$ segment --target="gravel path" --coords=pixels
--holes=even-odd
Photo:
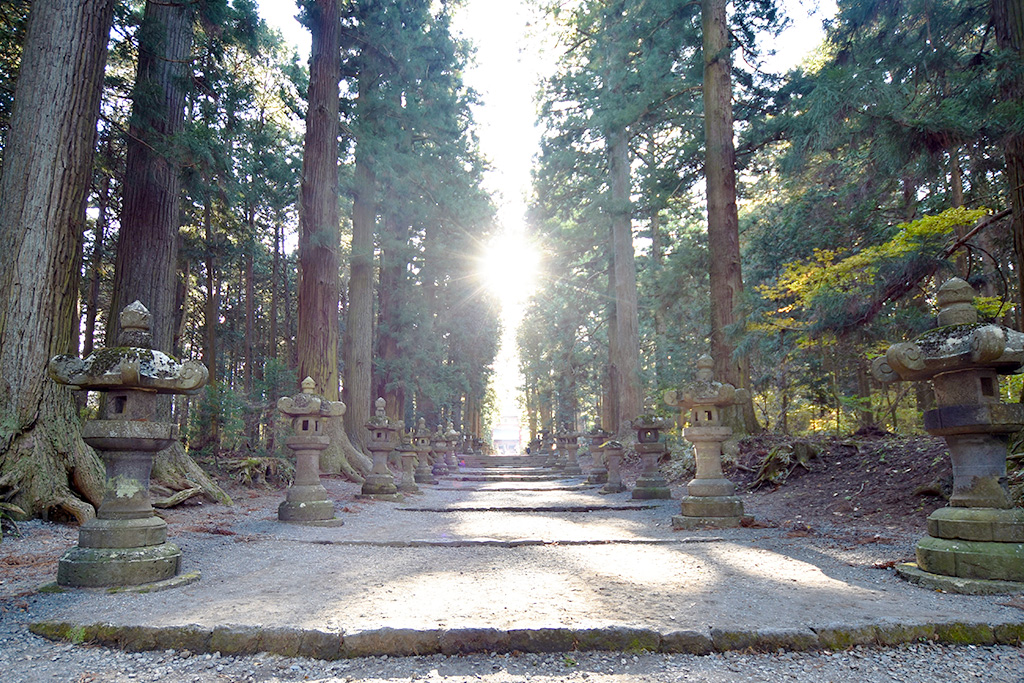
[[[704,655],[654,654],[633,647],[624,652],[527,653],[365,657],[331,661],[264,654],[232,656],[180,649],[137,652],[45,640],[28,632],[29,623],[56,619],[86,625],[102,622],[127,625],[314,629],[351,635],[388,627],[429,634],[451,629],[490,629],[507,634],[513,630],[639,628],[651,633],[792,630],[815,637],[810,629],[891,626],[929,629],[941,623],[1024,624],[1024,600],[1019,596],[956,596],[927,591],[898,580],[887,566],[910,555],[915,535],[880,529],[878,533],[821,525],[813,530],[797,525],[676,533],[669,522],[678,502],[631,501],[627,494],[597,497],[592,489],[515,490],[511,484],[445,482],[401,503],[358,500],[354,484],[324,480],[346,525],[330,528],[278,524],[274,515],[280,494],[254,495],[233,508],[178,509],[167,514],[173,540],[182,547],[186,570],[201,569],[203,580],[184,588],[142,595],[83,591],[36,593],[42,575],[52,579],[59,550],[75,543],[73,530],[40,522],[24,523],[22,538],[8,537],[0,547],[0,563],[17,569],[0,575],[0,682],[43,681],[437,681],[615,681],[984,681],[1024,683],[1024,648],[995,645],[952,646],[926,641],[885,648],[862,646],[836,651],[754,653],[743,648]]]

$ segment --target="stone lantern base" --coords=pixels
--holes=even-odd
[[[1024,586],[1024,509],[945,507],[937,510],[930,515],[927,522],[928,534],[919,541],[916,548],[917,565],[902,565],[897,569],[901,576],[914,582],[957,593],[984,594],[1020,592]]]
[[[598,485],[608,483],[608,470],[604,467],[603,463],[600,463],[592,468],[587,478],[587,483]]]
[[[664,452],[663,446],[658,443],[649,444],[637,443],[636,448],[644,463],[644,470],[637,480],[631,494],[632,499],[671,499],[671,494],[667,480],[662,476],[658,467],[658,461]]]
[[[166,542],[166,522],[155,516],[138,519],[91,519],[83,524],[79,533],[79,545],[68,550],[60,559],[58,565],[57,583],[62,586],[85,587],[133,586],[167,580],[177,575],[180,565],[181,551],[174,544]]]
[[[744,514],[743,505],[739,497],[734,495],[722,496],[698,496],[688,495],[681,498],[681,515],[672,516],[672,525],[674,529],[716,528],[728,528],[740,526],[741,521]]]
[[[57,584],[64,586],[87,587],[130,586],[153,583],[170,579],[177,575],[180,566],[181,552],[177,546],[167,542],[154,546],[127,548],[93,548],[77,546],[67,551],[58,563]]]
[[[381,474],[371,472],[367,477],[361,488],[361,495],[373,497],[394,497],[398,491],[393,475],[389,474]]]
[[[279,521],[290,522],[314,522],[323,523],[328,522],[338,526],[343,525],[343,520],[334,518],[334,503],[327,499],[327,490],[321,485],[312,485],[308,486],[294,485],[286,491],[286,500],[279,505],[278,512]]]

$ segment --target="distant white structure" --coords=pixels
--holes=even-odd
[[[492,430],[493,445],[497,454],[510,455],[522,452],[521,441],[521,422],[519,414],[514,413],[500,415]]]

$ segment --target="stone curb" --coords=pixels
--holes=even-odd
[[[660,508],[659,504],[623,504],[621,505],[577,505],[555,506],[455,506],[431,508],[398,507],[396,511],[409,512],[451,513],[464,512],[505,512],[528,513],[542,512],[547,513],[582,513],[612,511],[640,511]]]
[[[263,652],[291,657],[298,656],[329,660],[354,657],[489,653],[545,653],[590,650],[629,652],[653,652],[701,655],[729,651],[762,652],[824,650],[844,650],[856,646],[891,646],[925,641],[961,645],[1021,645],[1024,641],[1024,623],[995,624],[956,622],[913,625],[891,624],[850,627],[840,625],[816,628],[737,630],[711,628],[704,631],[682,630],[664,633],[652,629],[616,626],[589,629],[549,628],[503,630],[488,628],[422,630],[386,628],[352,633],[297,628],[227,625],[211,628],[198,626],[119,626],[103,623],[83,625],[59,621],[37,621],[28,626],[32,633],[56,641],[97,644],[133,651],[152,650],[186,650],[196,655],[217,652],[228,656]]]
[[[279,539],[286,542],[334,546],[354,546],[400,548],[414,548],[437,547],[447,548],[464,547],[487,547],[510,548],[542,546],[582,546],[605,545],[680,545],[719,542],[723,541],[723,537],[688,537],[675,539],[636,538],[630,539],[576,540],[537,539],[524,539],[502,540],[497,539],[419,540],[375,541],[343,540],[321,540]]]

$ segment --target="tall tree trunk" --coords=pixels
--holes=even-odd
[[[407,238],[399,220],[390,213],[383,216],[380,262],[379,315],[377,342],[377,356],[383,369],[377,378],[375,396],[385,397],[389,419],[399,421],[404,420],[405,409],[404,405],[405,399],[404,390],[390,371],[400,356],[397,333],[400,324],[399,317],[407,287],[405,281],[405,262],[401,255],[402,245]]]
[[[0,309],[0,406],[0,493],[30,514],[43,515],[57,509],[81,522],[92,517],[103,493],[103,471],[98,457],[82,440],[71,390],[50,380],[45,371],[50,357],[77,349],[77,303],[86,191],[91,173],[104,68],[114,5],[113,0],[83,0],[72,3],[55,0],[36,0],[32,5],[0,178],[0,289],[3,299]]]
[[[278,326],[279,308],[279,296],[280,288],[279,281],[281,270],[281,222],[275,219],[273,239],[271,293],[269,339],[267,355],[269,359],[280,359],[278,342],[279,336]],[[277,395],[271,395],[272,403],[276,403]],[[271,387],[272,394],[275,387]]]
[[[352,243],[348,292],[348,308],[343,347],[345,376],[343,395],[347,408],[345,418],[346,429],[354,443],[361,446],[364,440],[365,426],[370,417],[372,369],[374,236],[376,223],[376,181],[366,153],[357,149],[352,216]]]
[[[123,205],[118,240],[111,310],[107,327],[107,339],[114,339],[119,312],[132,301],[139,300],[151,311],[154,348],[171,352],[179,224],[180,168],[175,138],[183,130],[186,87],[190,75],[187,68],[192,38],[192,8],[187,0],[148,0],[139,34],[139,57],[127,146]]]
[[[256,357],[255,328],[255,293],[254,274],[255,226],[254,208],[250,204],[247,208],[248,233],[245,248],[244,260],[245,332],[245,350],[243,382],[246,394],[251,399],[253,392],[253,380],[255,375]]]
[[[614,363],[617,352],[617,338],[618,330],[616,310],[615,257],[613,249],[609,248],[608,253],[606,308],[608,345],[608,361],[604,369],[603,378],[603,396],[601,417],[603,430],[613,434],[618,432],[618,413],[619,398],[617,373]],[[613,241],[612,231],[609,227],[609,246]],[[545,421],[541,425],[547,429],[550,425]]]
[[[735,310],[743,295],[738,228],[732,100],[730,44],[726,12],[727,0],[702,0],[702,18],[704,74],[703,85],[709,258],[709,282],[711,294],[711,354],[714,360],[716,379],[741,387],[749,386],[747,360],[734,358],[734,347],[728,336],[728,328],[736,323]],[[750,432],[757,430],[757,421],[751,400],[740,406],[743,419],[734,421],[734,426]]]
[[[208,371],[208,382],[211,387],[218,382],[217,339],[216,331],[219,320],[219,285],[217,277],[215,249],[212,221],[211,197],[206,197],[203,212],[204,234],[207,248],[206,269],[206,285],[207,293],[204,309],[204,330],[203,361]],[[215,452],[220,449],[220,414],[211,413],[208,439],[215,447]]]
[[[667,326],[666,312],[667,306],[663,304],[661,297],[656,297],[654,305],[653,317],[655,336],[655,387],[659,390],[668,387],[668,377]],[[651,211],[650,221],[651,237],[651,257],[654,273],[659,277],[663,267],[664,257],[664,247],[660,224],[660,211],[654,207]]]
[[[1024,4],[1017,0],[991,0],[991,16],[998,46],[1012,61],[1005,66],[1006,74],[1003,84],[1002,98],[1018,107],[1024,100],[1024,78],[1021,74],[1024,58]],[[1005,137],[1003,144],[1010,203],[1013,212],[1012,231],[1017,262],[1018,284],[1018,327],[1024,319],[1024,135],[1016,129]]]
[[[310,77],[302,173],[299,230],[298,351],[299,380],[310,376],[316,383],[318,390],[329,400],[339,400],[338,356],[339,316],[339,281],[338,140],[340,57],[340,14],[338,0],[316,0],[309,4],[312,38]],[[328,420],[327,431],[332,445],[321,454],[321,467],[327,472],[340,472],[359,482],[372,465],[368,457],[356,450],[348,440],[342,420]]]
[[[639,343],[638,303],[635,259],[633,245],[629,146],[625,129],[616,128],[608,131],[610,208],[612,231],[612,250],[614,254],[616,344],[612,354],[613,375],[618,381],[617,398],[618,407],[614,432],[618,432],[630,421],[642,413],[643,401],[640,384],[639,361],[640,350]]]
[[[141,301],[151,312],[154,348],[173,353],[180,192],[181,184],[177,137],[183,129],[186,87],[189,82],[188,60],[192,41],[192,3],[185,0],[148,0],[139,33],[139,55],[126,154],[126,168],[121,222],[118,238],[111,309],[107,324],[107,340],[115,339],[118,312],[135,300]],[[229,503],[231,498],[188,457],[179,442],[158,454],[154,462],[153,477],[172,487],[201,486],[209,498]],[[157,402],[157,420],[168,421],[171,417],[171,402],[168,396]]]
[[[110,174],[104,172],[97,193],[97,217],[94,225],[93,238],[93,246],[89,265],[90,281],[88,299],[86,303],[86,319],[84,327],[82,351],[83,358],[90,355],[94,348],[94,341],[95,329],[98,313],[102,263],[104,251],[104,242],[109,218],[108,214],[110,202],[111,179]],[[103,144],[104,154],[109,158],[112,154],[112,144],[109,134]]]

